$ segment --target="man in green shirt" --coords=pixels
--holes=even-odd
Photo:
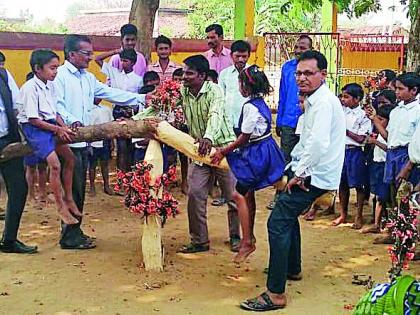
[[[199,144],[198,151],[200,155],[206,155],[210,153],[211,148],[224,146],[235,140],[232,124],[227,117],[225,110],[225,100],[221,88],[212,82],[206,81],[209,64],[206,58],[201,55],[195,55],[184,60],[184,74],[183,78],[184,86],[181,91],[184,115],[191,136],[195,138]],[[191,243],[182,247],[178,252],[185,253],[191,253],[209,251],[209,242],[207,224],[207,200],[211,183],[212,173],[217,176],[223,193],[228,201],[228,218],[231,249],[236,250],[240,240],[238,214],[232,199],[235,179],[230,171],[224,171],[220,169],[192,161],[189,166],[188,175],[188,201],[187,205],[189,222],[189,229],[191,237]]]

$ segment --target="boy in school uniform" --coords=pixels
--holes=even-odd
[[[134,67],[137,61],[137,55],[134,49],[123,49],[122,51],[118,50],[115,50],[101,54],[95,58],[95,62],[101,67],[101,71],[108,77],[108,83],[111,87],[135,93],[139,93],[141,88],[143,87],[143,78],[134,72]],[[133,148],[130,139],[117,139],[117,167],[122,170],[128,171],[130,169],[133,152]],[[115,104],[113,107],[113,113],[114,119],[122,118],[130,118],[139,111],[139,107],[135,106],[119,105]],[[119,70],[103,60],[115,54],[119,54],[122,65],[122,70]]]
[[[120,31],[121,37],[121,46],[120,51],[126,49],[135,49],[137,41],[137,35],[138,31],[136,26],[132,24],[126,24],[121,27]],[[138,51],[136,51],[137,58],[135,63],[133,67],[133,71],[139,76],[143,76],[147,69],[147,63],[145,58],[143,54]],[[110,62],[111,66],[120,70],[120,72],[124,67],[121,57],[116,54],[111,57]]]
[[[172,78],[173,73],[179,66],[174,62],[170,60],[170,56],[172,52],[172,42],[167,36],[161,35],[156,38],[155,42],[155,46],[156,52],[159,58],[157,62],[148,66],[147,71],[155,71],[159,76],[161,81]]]
[[[344,86],[342,90],[341,100],[346,119],[346,142],[345,157],[341,179],[339,190],[339,195],[341,207],[341,212],[339,217],[332,222],[333,227],[346,222],[347,216],[350,193],[349,192],[351,188],[355,188],[357,193],[357,213],[354,224],[352,226],[353,229],[360,229],[363,224],[363,208],[365,197],[364,187],[368,184],[368,171],[366,157],[363,149],[366,137],[372,130],[372,126],[371,122],[364,111],[359,105],[362,100],[364,95],[363,89],[359,84],[351,83]]]
[[[89,157],[89,170],[90,190],[90,194],[92,197],[96,196],[95,182],[97,161],[100,166],[103,180],[104,184],[104,193],[109,195],[113,195],[113,192],[109,185],[109,163],[114,146],[113,140],[109,140],[97,141],[91,143],[91,153]],[[95,106],[91,112],[91,121],[92,125],[102,124],[113,121],[112,110],[108,107],[100,104],[101,100],[99,99],[95,99]]]

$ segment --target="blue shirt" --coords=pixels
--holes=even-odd
[[[98,81],[94,75],[84,69],[79,70],[74,65],[67,61],[63,65],[58,68],[58,73],[54,81],[57,95],[57,108],[58,112],[66,124],[70,125],[76,122],[79,122],[86,126],[91,124],[91,112],[94,108],[94,98],[104,99],[116,104],[125,105],[137,105],[145,100],[145,96],[109,87]],[[74,147],[86,147],[86,142],[71,145]]]
[[[293,59],[288,61],[282,66],[281,75],[279,94],[279,104],[278,108],[276,126],[281,127],[287,126],[292,128],[296,128],[299,117],[302,113],[302,112],[299,106],[298,91],[298,87],[296,81],[295,74],[297,67],[298,59]]]

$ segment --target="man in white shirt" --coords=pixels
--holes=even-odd
[[[101,98],[120,105],[127,105],[140,104],[145,102],[145,96],[112,88],[98,81],[93,74],[86,70],[93,59],[93,48],[90,38],[84,35],[66,35],[64,43],[64,54],[66,60],[63,65],[58,68],[58,73],[54,81],[57,93],[58,102],[57,105],[58,112],[63,119],[65,123],[73,128],[77,128],[82,126],[91,124],[91,112],[94,106],[94,98]],[[76,160],[73,176],[73,198],[80,211],[83,212],[86,183],[86,177],[88,162],[88,154],[87,145],[85,142],[70,144]],[[80,227],[82,218],[78,218],[80,223],[73,225],[63,225],[60,243],[62,249],[90,249],[96,246],[92,238],[84,234]]]
[[[101,70],[107,77],[108,83],[111,87],[135,93],[138,93],[143,86],[143,78],[134,72],[134,66],[136,63],[137,55],[134,49],[125,49],[121,50],[115,50],[96,56],[95,61],[101,68]],[[132,164],[132,159],[134,148],[129,139],[117,139],[117,166],[120,170],[129,171]],[[113,104],[113,115],[115,119],[122,118],[129,118],[138,113],[139,108],[130,104],[132,106]],[[107,58],[117,54],[120,56],[122,66],[121,70],[112,66],[110,63],[103,61]]]
[[[267,290],[256,298],[245,301],[240,306],[245,309],[255,311],[265,311],[284,308],[287,303],[285,292],[287,279],[299,280],[301,276],[300,230],[298,216],[306,209],[320,196],[330,190],[338,190],[344,158],[346,130],[345,117],[339,100],[328,88],[324,83],[327,75],[327,59],[318,51],[307,51],[300,56],[297,67],[296,76],[297,83],[300,91],[308,95],[303,131],[298,143],[292,152],[292,161],[289,165],[289,171],[295,174],[290,177],[285,191],[278,195],[275,206],[268,221],[270,255],[267,284]]]

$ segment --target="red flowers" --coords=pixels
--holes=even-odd
[[[176,180],[176,171],[175,167],[170,167],[167,173],[156,179],[154,185],[151,184],[150,170],[152,169],[153,165],[149,164],[145,161],[136,164],[132,171],[124,173],[124,172],[118,170],[117,177],[117,183],[115,186],[115,191],[123,191],[125,195],[124,202],[125,206],[133,213],[140,215],[140,217],[144,217],[148,215],[155,214],[159,215],[162,220],[162,224],[164,224],[168,216],[174,216],[179,213],[178,206],[178,201],[165,189],[168,185]],[[158,198],[160,190],[162,193],[162,197]]]
[[[156,89],[153,93],[149,102],[148,105],[154,108],[160,117],[166,120],[170,123],[176,127],[184,122],[184,118],[181,105],[180,104],[181,97],[180,90],[181,84],[178,82],[171,79],[165,79]]]

